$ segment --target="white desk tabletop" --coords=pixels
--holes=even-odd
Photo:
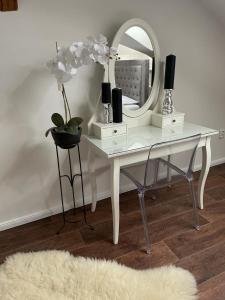
[[[218,134],[217,130],[212,129],[191,123],[185,122],[183,126],[181,127],[166,128],[164,129],[149,125],[140,127],[129,128],[127,134],[115,137],[105,139],[101,140],[93,136],[84,136],[85,139],[100,151],[102,152],[102,154],[108,158],[111,158],[117,156],[125,155],[129,153],[146,150],[156,143],[169,142],[176,139],[187,138],[196,134],[201,134],[202,136],[206,136]]]

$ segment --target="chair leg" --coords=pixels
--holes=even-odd
[[[156,184],[158,180],[159,165],[159,161],[157,158],[154,163],[154,179],[153,183]],[[149,197],[153,200],[156,200],[156,195],[153,194]]]
[[[194,227],[196,230],[200,230],[199,219],[197,204],[197,202],[194,189],[193,181],[190,181],[189,183],[190,191],[193,203],[193,215]]]
[[[145,206],[144,196],[144,192],[139,192],[138,194],[140,205],[141,212],[143,224],[145,237],[147,245],[147,254],[150,254],[151,252],[151,244],[149,234],[147,219],[146,211]]]
[[[156,184],[158,180],[159,165],[159,161],[157,158],[155,162],[154,178],[154,184]]]

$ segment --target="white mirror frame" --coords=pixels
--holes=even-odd
[[[114,38],[112,43],[112,47],[118,49],[119,44],[123,34],[131,27],[138,26],[145,30],[152,44],[153,49],[154,53],[155,63],[155,69],[154,80],[151,92],[149,97],[145,103],[140,109],[132,111],[123,106],[123,114],[129,117],[133,118],[138,117],[144,114],[150,107],[155,101],[158,96],[160,80],[159,81],[160,75],[160,51],[157,39],[155,34],[151,27],[144,21],[140,19],[135,18],[127,21],[120,27]],[[109,76],[111,83],[113,89],[115,86],[115,61],[110,59],[109,68]]]

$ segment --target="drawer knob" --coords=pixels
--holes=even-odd
[[[175,123],[176,121],[176,119],[172,119],[174,120],[171,122]]]
[[[114,133],[117,133],[117,130],[115,128]]]

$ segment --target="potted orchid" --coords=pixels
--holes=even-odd
[[[61,148],[68,149],[73,147],[80,142],[81,133],[82,131],[81,124],[83,120],[79,117],[72,117],[70,108],[64,84],[73,78],[77,74],[77,70],[82,66],[91,64],[92,63],[109,64],[109,59],[117,56],[116,52],[114,49],[107,46],[107,38],[100,34],[97,38],[88,37],[84,42],[73,42],[69,47],[63,48],[59,48],[56,42],[56,50],[57,54],[56,57],[48,62],[47,66],[55,77],[58,83],[58,88],[62,95],[64,107],[64,117],[58,113],[52,113],[51,120],[55,126],[50,128],[46,132],[46,138],[51,131],[51,133],[56,145],[60,146]]]

